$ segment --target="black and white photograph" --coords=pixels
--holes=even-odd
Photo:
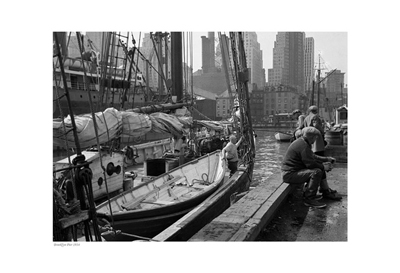
[[[394,27],[398,19],[389,0],[377,5],[369,1],[360,6],[340,0],[330,3],[289,1],[284,3],[192,1],[150,2],[69,1],[64,3],[27,2],[19,13],[15,3],[6,8],[9,13],[2,22],[15,22],[4,34],[3,45],[7,103],[2,120],[7,158],[3,163],[5,174],[3,193],[5,252],[12,270],[113,271],[117,270],[167,272],[195,271],[244,272],[254,271],[307,272],[314,269],[328,271],[396,271],[394,246],[398,245],[397,193],[399,186],[393,173],[397,166],[397,145],[385,136],[395,136],[398,98],[394,82],[398,59]]]
[[[54,241],[251,241],[347,241],[347,93],[347,33],[343,32],[270,32],[211,32],[54,32],[53,131],[54,218],[53,235]],[[264,65],[263,54],[272,62],[272,66]]]

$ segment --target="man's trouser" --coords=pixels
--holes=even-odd
[[[319,187],[321,186],[321,189],[325,189],[329,188],[327,184],[326,176],[326,172],[318,168],[313,169],[304,169],[296,172],[292,172],[282,171],[283,182],[291,184],[297,184],[302,185],[300,184],[308,183],[304,192],[304,198],[308,198],[312,197],[316,195]]]

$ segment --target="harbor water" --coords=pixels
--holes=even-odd
[[[273,128],[268,130],[256,130],[257,137],[256,140],[256,157],[253,174],[253,180],[250,186],[254,187],[265,181],[271,175],[276,172],[280,172],[280,166],[286,151],[290,143],[288,142],[279,142],[275,139],[274,135],[276,131]]]

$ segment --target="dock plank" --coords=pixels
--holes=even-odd
[[[276,173],[268,178],[263,184],[259,185],[244,196],[220,215],[204,227],[191,238],[190,241],[245,241],[254,240],[265,225],[271,220],[275,213],[292,189],[290,185],[282,182],[281,173]]]

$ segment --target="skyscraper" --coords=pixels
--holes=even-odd
[[[296,89],[298,93],[305,93],[305,32],[278,32],[273,50],[273,68],[268,70],[268,79],[269,85],[277,86],[282,85],[294,88]]]
[[[263,79],[263,67],[262,51],[260,48],[260,44],[257,40],[257,36],[256,32],[244,32],[244,44],[247,63],[247,67],[250,69],[250,75],[249,79],[251,84],[256,84],[258,88],[264,88],[265,82]]]
[[[314,78],[314,38],[308,36],[305,40],[305,91],[307,92],[311,90],[312,90],[312,82]]]

